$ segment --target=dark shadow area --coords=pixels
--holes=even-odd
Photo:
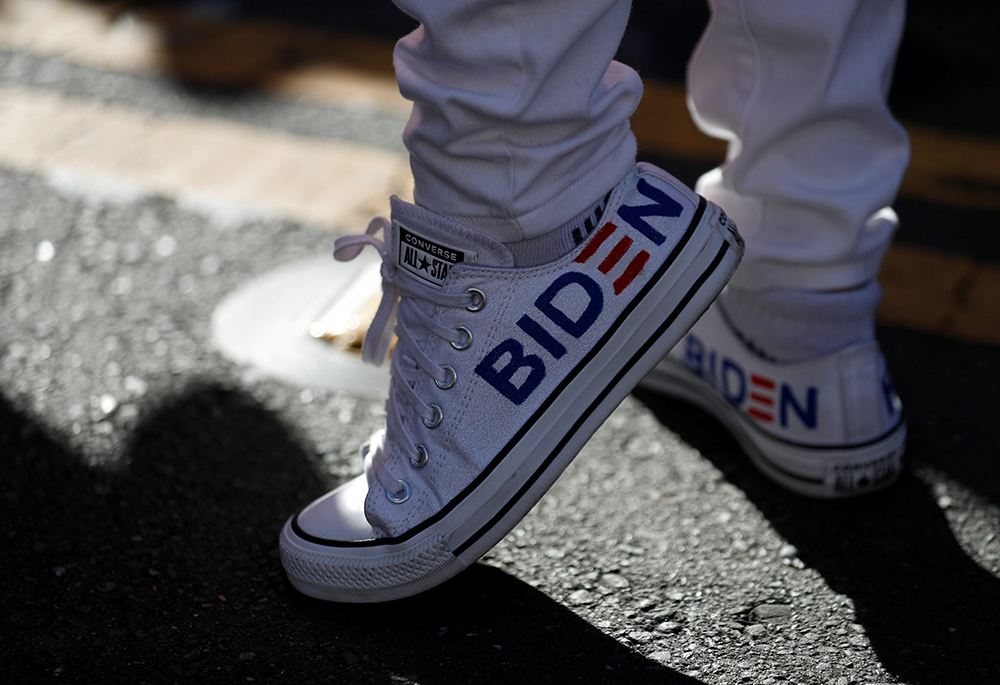
[[[897,61],[897,67],[889,104],[896,115],[911,122],[931,125],[946,130],[976,135],[997,136],[997,110],[1000,105],[1000,46],[995,38],[1000,29],[1000,6],[989,0],[971,0],[961,3],[942,3],[931,0],[909,0],[905,30]]]
[[[8,682],[27,683],[44,681],[150,683],[181,681],[234,682],[258,681],[366,683],[405,682],[436,683],[697,683],[657,664],[602,633],[547,596],[501,571],[480,564],[440,588],[412,599],[376,606],[339,606],[298,596],[285,579],[278,560],[277,536],[287,514],[326,490],[312,463],[286,428],[251,400],[238,393],[209,387],[193,391],[143,420],[129,451],[130,463],[114,473],[86,467],[28,417],[0,398],[0,479],[3,495],[2,515],[4,610],[0,623],[0,656]]]
[[[894,240],[899,243],[918,245],[946,254],[959,255],[984,263],[1000,263],[1000,241],[997,237],[998,214],[996,210],[984,209],[971,206],[958,206],[938,203],[913,196],[898,197],[894,206],[900,218],[900,226]]]
[[[1000,430],[997,419],[1000,402],[1000,348],[893,328],[879,328],[879,338],[893,376],[893,381],[903,401],[908,424],[907,450],[910,461],[916,466],[927,465],[943,472],[995,504],[1000,506]]]
[[[662,421],[707,458],[763,512],[779,534],[797,548],[800,560],[818,571],[833,590],[846,595],[854,602],[856,616],[884,667],[905,683],[996,683],[1000,677],[1000,581],[976,564],[958,544],[933,493],[909,469],[898,484],[881,493],[843,502],[814,501],[790,494],[761,477],[733,440],[710,415],[688,405],[639,390],[636,394]],[[903,401],[909,424],[908,459],[912,467],[931,466],[947,473],[974,491],[997,502],[1000,482],[995,426],[990,416],[998,405],[995,395],[1000,377],[1000,351],[903,331],[881,330],[880,334]]]

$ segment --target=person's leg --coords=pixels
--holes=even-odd
[[[701,178],[697,190],[732,214],[746,240],[746,258],[715,305],[671,355],[699,375],[698,381],[666,362],[649,381],[669,393],[697,401],[729,424],[762,471],[783,485],[808,496],[835,497],[862,493],[891,482],[898,472],[906,432],[874,335],[874,313],[882,291],[874,280],[898,220],[891,207],[909,157],[908,137],[887,108],[886,99],[903,24],[904,0],[712,0],[712,19],[689,66],[689,102],[697,123],[706,132],[730,141],[726,163]]]
[[[726,163],[698,181],[698,191],[725,207],[738,224],[747,244],[746,256],[732,284],[751,293],[777,288],[809,290],[846,290],[873,281],[897,222],[889,205],[893,202],[910,156],[907,134],[889,111],[886,100],[903,26],[905,0],[713,0],[711,21],[691,61],[689,71],[690,104],[697,123],[710,134],[730,141]]]
[[[391,221],[376,220],[367,235],[338,238],[336,254],[349,260],[365,245],[377,246],[382,257],[383,299],[363,346],[365,360],[381,363],[396,332],[386,426],[364,447],[365,473],[296,513],[281,533],[281,557],[293,585],[308,595],[337,601],[372,602],[412,595],[446,580],[479,558],[528,512],[607,416],[707,308],[733,272],[742,250],[738,235],[721,210],[657,168],[635,164],[635,145],[627,123],[641,90],[635,73],[611,61],[625,24],[629,4],[620,0],[534,0],[530,2],[407,0],[398,4],[421,20],[422,27],[401,42],[395,57],[401,89],[416,105],[405,135],[416,181],[415,206],[393,198]]]
[[[612,60],[624,32],[631,0],[551,0],[528,2],[497,2],[493,0],[397,0],[398,6],[421,22],[421,27],[397,43],[394,62],[401,93],[415,104],[403,138],[410,155],[416,205],[458,220],[505,243],[539,237],[579,215],[617,183],[635,166],[636,144],[628,122],[641,97],[642,83],[633,69]]]

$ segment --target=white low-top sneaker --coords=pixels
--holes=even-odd
[[[901,408],[876,341],[850,346],[828,355],[793,363],[776,363],[763,358],[741,341],[727,320],[721,305],[717,301],[640,385],[651,390],[693,403],[709,412],[728,428],[754,463],[770,479],[798,494],[819,498],[844,498],[877,490],[892,484],[900,473],[906,433]]]
[[[377,602],[417,594],[455,575],[490,549],[531,509],[610,413],[681,337],[727,283],[742,255],[742,241],[723,212],[659,169],[642,164],[611,192],[600,226],[567,256],[537,267],[515,268],[507,247],[454,221],[393,198],[392,221],[374,220],[366,235],[338,239],[337,258],[350,259],[369,243],[381,252],[384,298],[364,344],[364,357],[375,364],[385,359],[393,330],[397,335],[385,426],[363,448],[365,473],[298,511],[286,524],[280,538],[281,559],[292,584],[306,595],[341,602]],[[380,228],[386,241],[374,238]]]

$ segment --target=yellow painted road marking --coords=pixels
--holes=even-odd
[[[884,290],[884,297],[876,317],[881,324],[920,330],[987,344],[1000,344],[1000,267],[975,261],[961,256],[945,255],[926,248],[896,243],[892,245],[883,263],[879,278]]]
[[[364,227],[372,215],[388,212],[388,195],[412,196],[412,183],[406,157],[377,148],[339,141],[308,139],[231,122],[187,117],[164,117],[122,107],[104,105],[45,92],[0,88],[0,164],[27,172],[77,178],[82,184],[101,179],[139,189],[146,193],[190,200],[212,207],[241,209],[339,229]]]
[[[923,126],[909,124],[905,126],[910,135],[913,153],[900,193],[944,204],[1000,210],[1000,140],[948,134]]]

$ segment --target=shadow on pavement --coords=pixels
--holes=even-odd
[[[908,423],[908,451],[911,462],[939,470],[1000,507],[1000,433],[997,426],[997,409],[1000,405],[1000,348],[891,328],[881,328],[879,338],[893,374],[893,380],[903,401]]]
[[[1000,682],[1000,581],[973,561],[956,541],[936,497],[910,469],[897,484],[881,493],[842,502],[814,501],[787,493],[760,476],[733,440],[711,416],[689,405],[639,390],[636,395],[667,426],[706,457],[760,509],[781,536],[798,548],[798,559],[819,572],[831,588],[853,600],[856,616],[883,666],[905,683],[977,683]],[[955,438],[952,429],[975,420],[974,397],[957,401],[965,375],[981,370],[982,360],[946,348],[953,343],[911,333],[881,332],[901,392],[911,431],[907,454],[911,465],[942,468],[980,493],[996,497],[995,446],[979,445],[979,450],[941,449]],[[941,369],[929,379],[910,365],[937,349]],[[979,356],[997,361],[1000,354],[987,348]],[[897,348],[905,346],[917,357],[897,357]],[[932,407],[937,422],[927,422]],[[985,442],[995,431],[980,434]],[[975,465],[977,459],[990,463]]]
[[[145,418],[129,448],[130,463],[113,472],[90,468],[0,396],[0,488],[2,499],[4,610],[0,623],[0,660],[9,683],[59,679],[86,682],[173,682],[187,678],[217,682],[280,681],[468,683],[514,682],[697,683],[628,649],[538,591],[494,568],[478,565],[440,588],[419,597],[380,606],[339,606],[298,595],[285,580],[277,554],[277,537],[285,516],[326,489],[309,458],[279,421],[242,394],[211,387],[198,389]]]

